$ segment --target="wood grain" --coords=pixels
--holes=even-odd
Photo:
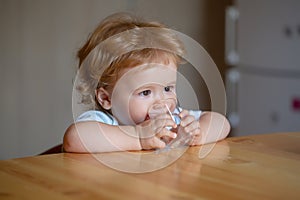
[[[0,199],[83,199],[197,199],[201,198],[222,199],[300,199],[300,133],[275,133],[269,134],[230,138],[207,147],[206,149],[213,149],[202,159],[198,158],[205,147],[191,147],[186,149],[157,154],[150,152],[120,152],[100,154],[78,154],[66,153],[47,155],[0,161]],[[164,164],[168,165],[146,173],[126,173],[111,168],[105,165],[113,165],[125,170],[129,166],[131,170],[147,167],[156,167]],[[169,162],[173,155],[174,160]]]

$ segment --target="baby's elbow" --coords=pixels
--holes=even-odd
[[[214,113],[216,116],[217,114],[217,116],[221,130],[221,136],[220,140],[224,139],[228,136],[231,129],[230,123],[229,122],[227,118],[225,118],[227,117],[219,113]]]
[[[80,152],[79,147],[83,146],[82,145],[79,139],[78,133],[75,124],[73,124],[69,126],[65,132],[63,140],[63,147],[64,151],[69,152]]]
[[[224,116],[223,130],[224,134],[224,138],[223,139],[227,137],[229,135],[231,128],[231,126],[228,119]]]
[[[227,118],[223,115],[219,113],[215,112],[210,112],[210,116],[213,121],[212,122],[216,127],[220,127],[219,128],[218,132],[220,133],[219,136],[220,137],[216,140],[222,140],[226,138],[229,135],[231,128],[230,124]]]

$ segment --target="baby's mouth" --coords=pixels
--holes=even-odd
[[[151,116],[147,115],[144,121],[151,119],[150,118],[150,117]]]

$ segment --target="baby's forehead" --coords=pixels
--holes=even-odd
[[[177,63],[170,59],[166,60],[167,59],[157,59],[159,60],[154,59],[156,60],[151,60],[149,61],[145,60],[145,61],[137,65],[125,67],[122,69],[120,71],[119,75],[121,75],[120,77],[124,74],[128,72],[129,71],[145,71],[152,68],[158,67],[164,70],[165,66],[167,68],[171,68],[175,70],[177,70],[178,65],[177,64]]]
[[[176,83],[177,75],[177,68],[175,64],[171,63],[167,64],[169,65],[154,63],[145,63],[147,64],[140,65],[133,68],[126,69],[126,71],[124,71],[122,75],[119,79],[116,84],[122,84],[126,85],[126,87],[131,89],[133,90],[140,87],[144,85],[150,84],[167,85],[171,83]]]
[[[157,77],[163,76],[168,77],[169,75],[173,75],[177,73],[177,66],[173,63],[164,64],[162,63],[146,63],[127,69],[123,75],[125,75],[125,74],[130,76],[130,75],[134,76],[141,75],[153,76]]]

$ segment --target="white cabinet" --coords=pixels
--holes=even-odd
[[[239,65],[247,67],[256,67],[274,70],[272,69],[287,70],[300,70],[300,64],[299,60],[300,52],[300,1],[296,0],[239,0],[236,5],[239,15],[237,22],[237,30],[236,46],[240,60]]]
[[[226,59],[232,67],[227,74],[228,114],[230,120],[233,128],[232,136],[285,131],[300,131],[300,21],[300,1],[294,0],[254,0],[250,1],[244,0],[236,0],[234,7],[227,9],[226,52]],[[230,55],[235,55],[234,59],[230,59]]]
[[[228,85],[232,96],[228,93],[229,101],[233,101],[235,103],[231,107],[229,113],[229,117],[233,124],[233,135],[243,135],[275,132],[290,131],[300,131],[300,78],[295,78],[287,76],[279,76],[271,74],[270,75],[262,74],[257,74],[236,68],[229,71],[229,73],[238,74],[238,78]]]

